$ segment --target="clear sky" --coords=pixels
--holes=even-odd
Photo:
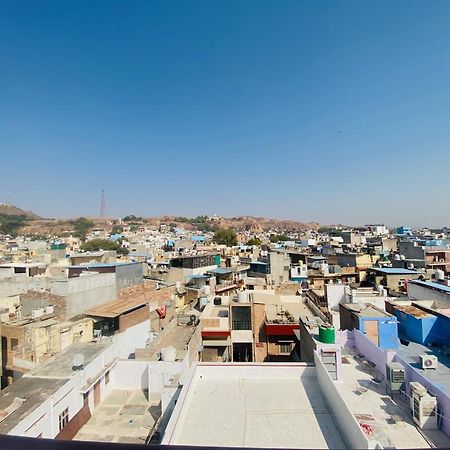
[[[332,223],[360,224],[376,222],[413,225],[450,225],[450,209],[447,205],[450,188],[450,1],[262,1],[174,1],[0,0],[0,202],[11,192],[12,203],[50,218],[99,214],[101,189],[105,189],[109,215],[178,215],[219,214],[229,216],[247,214]]]

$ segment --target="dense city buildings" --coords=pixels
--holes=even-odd
[[[380,224],[354,228],[323,228],[313,225],[283,227],[275,222],[269,228],[248,226],[249,217],[232,229],[221,226],[226,219],[218,217],[180,223],[178,218],[109,220],[91,226],[81,238],[72,231],[35,238],[20,233],[0,235],[0,315],[2,391],[0,397],[0,432],[5,435],[53,439],[194,446],[308,448],[414,448],[450,445],[450,283],[445,257],[450,241],[445,230],[425,233],[405,227],[390,229]],[[205,222],[214,226],[201,232]]]

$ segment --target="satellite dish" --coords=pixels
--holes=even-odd
[[[82,370],[84,367],[84,361],[85,363],[84,355],[80,353],[74,355],[72,363],[72,370]]]

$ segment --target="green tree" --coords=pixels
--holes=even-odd
[[[251,246],[259,246],[263,243],[262,242],[259,238],[253,237],[247,241],[246,245]]]
[[[138,217],[134,215],[128,215],[123,218],[124,223],[125,222],[132,222],[134,221],[141,222],[145,220],[141,217]]]
[[[272,234],[270,237],[270,241],[273,243],[281,242],[289,240],[289,236],[288,236],[284,234],[280,235],[276,235]]]
[[[92,228],[93,228],[95,224],[90,220],[89,220],[84,217],[79,217],[79,218],[73,221],[71,221],[71,224],[74,228],[75,232],[75,236],[80,238],[84,240],[86,237],[87,232]]]
[[[119,254],[123,254],[125,255],[129,253],[128,249],[122,248],[120,242],[116,241],[112,241],[107,239],[92,239],[94,240],[87,241],[82,244],[80,248],[85,251],[113,250],[116,250]]]
[[[110,234],[112,235],[117,234],[121,234],[123,232],[123,228],[122,227],[118,225],[114,225],[111,230]]]
[[[17,236],[19,229],[24,226],[29,219],[26,215],[14,215],[0,214],[0,234],[6,234],[10,235],[14,237]]]
[[[231,246],[237,245],[237,238],[235,230],[231,228],[226,229],[222,228],[219,228],[214,234],[214,242],[215,242],[222,245]]]

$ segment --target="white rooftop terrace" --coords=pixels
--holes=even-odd
[[[343,351],[342,382],[335,383],[336,388],[360,425],[366,428],[368,438],[376,440],[385,448],[400,448],[404,449],[411,448],[450,447],[450,440],[441,430],[419,430],[414,424],[408,398],[401,394],[388,395],[384,382],[384,374],[380,374],[377,370],[364,365],[364,358],[359,357],[353,349],[347,348]]]
[[[184,387],[166,430],[162,443],[172,445],[215,446],[227,447],[302,448],[346,448],[344,442],[325,402],[317,379],[315,367],[304,363],[294,364],[266,364],[199,364],[192,370],[192,378]]]

